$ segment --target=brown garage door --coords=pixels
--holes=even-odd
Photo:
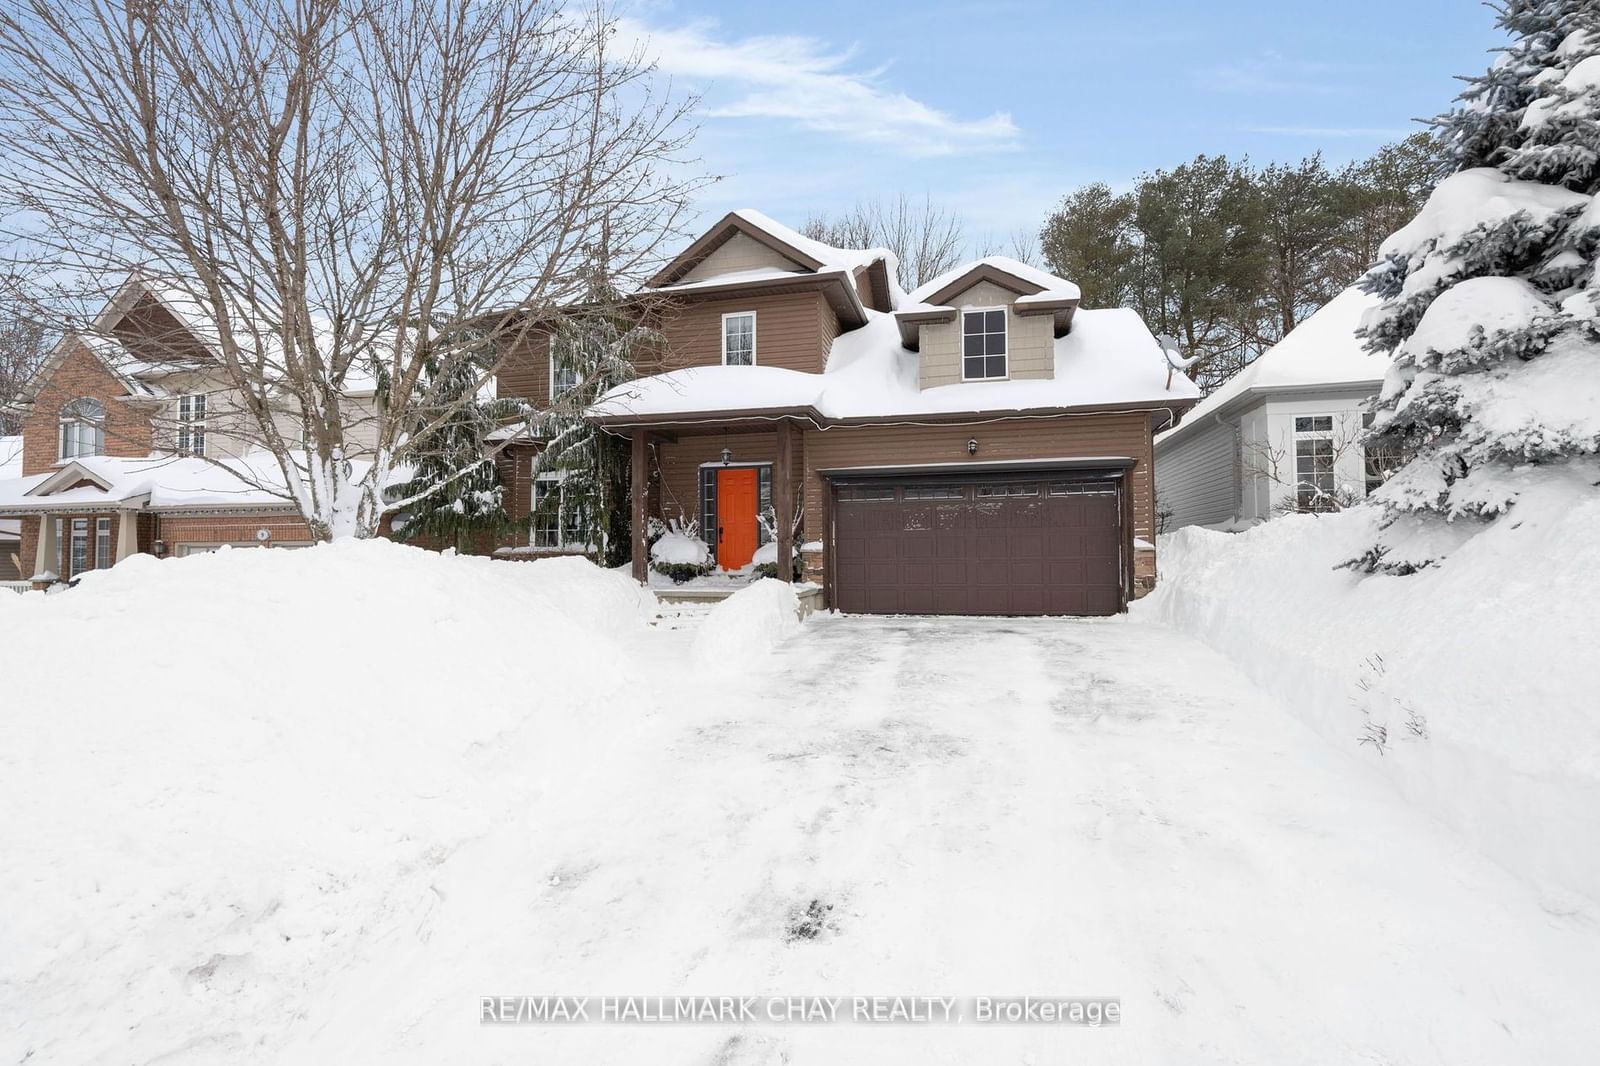
[[[1113,477],[1030,476],[1003,480],[968,481],[846,482],[836,484],[834,523],[834,602],[841,611],[868,613],[1011,615],[1105,615],[1122,608],[1120,482]]]

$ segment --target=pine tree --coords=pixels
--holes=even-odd
[[[1393,364],[1375,408],[1375,428],[1366,446],[1415,455],[1376,498],[1387,510],[1381,539],[1356,564],[1366,569],[1403,573],[1427,564],[1437,552],[1436,519],[1494,518],[1513,504],[1518,491],[1517,466],[1567,462],[1600,450],[1600,409],[1571,397],[1592,394],[1600,363],[1600,284],[1594,265],[1600,241],[1600,167],[1600,11],[1591,0],[1507,0],[1498,22],[1514,39],[1486,74],[1470,80],[1457,109],[1435,120],[1451,170],[1416,217],[1382,244],[1379,261],[1362,283],[1387,299],[1363,325],[1369,349],[1393,353]],[[1396,520],[1407,513],[1423,519],[1399,528]]]
[[[635,365],[643,349],[659,340],[659,333],[643,322],[637,308],[624,308],[618,294],[600,282],[584,305],[568,311],[552,335],[557,368],[568,383],[546,409],[530,416],[530,432],[547,443],[534,459],[533,477],[552,472],[561,477],[561,493],[548,496],[542,518],[553,520],[558,498],[563,541],[591,546],[606,566],[620,565],[630,548],[629,523],[630,478],[628,441],[601,431],[585,417],[585,411],[605,392],[636,377]]]
[[[396,522],[396,534],[401,540],[438,542],[464,550],[509,528],[503,483],[486,441],[508,414],[499,401],[485,400],[459,406],[418,442],[412,478],[387,490],[391,500],[415,499]],[[418,391],[433,396],[438,402],[421,408],[423,418],[431,407],[453,406],[459,395],[476,388],[485,368],[473,360],[455,360],[448,380],[436,381],[431,377],[418,383]],[[430,374],[438,372],[437,363],[425,364]]]

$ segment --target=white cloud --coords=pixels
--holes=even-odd
[[[774,119],[852,140],[889,145],[909,155],[921,156],[1013,148],[1020,134],[1008,113],[998,111],[976,119],[959,118],[881,84],[884,68],[849,71],[855,50],[835,51],[819,39],[793,35],[759,36],[727,41],[716,36],[716,23],[701,20],[676,29],[652,28],[631,17],[618,20],[618,44],[641,46],[665,74],[684,79],[707,90],[703,114],[715,118]]]

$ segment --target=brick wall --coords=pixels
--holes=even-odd
[[[80,345],[74,345],[36,397],[32,410],[22,427],[23,445],[22,476],[49,472],[59,461],[59,418],[62,407],[73,400],[86,397],[99,400],[106,409],[104,455],[133,458],[147,455],[151,448],[151,422],[146,414],[126,401],[127,393],[117,378]]]

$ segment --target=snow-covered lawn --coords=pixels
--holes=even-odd
[[[580,564],[445,560],[386,544],[149,564],[58,597],[0,602],[0,647],[10,651],[0,750],[0,1062],[530,1062],[703,1063],[974,1062],[1551,1063],[1583,1061],[1600,1039],[1600,928],[1590,907],[1516,877],[1410,806],[1360,752],[1315,735],[1201,643],[1140,617],[1100,621],[813,618],[770,652],[728,630],[726,659],[709,653],[706,628],[655,629],[623,580]],[[480,1026],[480,995],[1120,995],[1122,1026],[1095,1030],[1037,1026]],[[148,627],[182,602],[199,611],[187,648],[168,652]],[[256,604],[228,634],[195,590],[229,588]],[[307,634],[341,636],[335,647],[282,661]],[[172,588],[150,608],[124,595],[135,586]],[[297,619],[301,631],[281,637],[258,628]],[[226,668],[192,664],[233,646]],[[391,582],[349,602],[381,570]],[[294,605],[311,588],[324,612]],[[339,623],[335,602],[368,620]]]

